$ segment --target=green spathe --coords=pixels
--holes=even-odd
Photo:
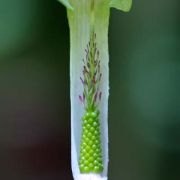
[[[109,6],[112,7],[116,8],[125,12],[128,12],[131,8],[132,4],[132,0],[110,0]]]
[[[59,2],[63,4],[66,8],[73,10],[73,8],[69,2],[68,0],[58,0]]]
[[[116,8],[125,12],[128,12],[131,8],[132,4],[132,0],[108,0],[107,3],[109,3],[109,7],[111,7]],[[57,0],[60,2],[68,9],[73,10],[73,8],[69,0]],[[105,1],[107,0],[103,0]]]
[[[108,180],[108,163],[109,159],[108,152],[108,108],[109,86],[109,63],[108,40],[108,32],[110,9],[111,7],[116,8],[125,12],[129,11],[133,0],[58,0],[67,8],[67,12],[70,31],[70,86],[71,108],[71,163],[74,180]],[[98,97],[99,99],[97,104]]]

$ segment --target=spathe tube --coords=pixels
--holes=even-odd
[[[108,31],[109,21],[110,7],[116,7],[121,10],[126,11],[130,10],[131,4],[131,0],[69,0],[71,1],[64,0],[60,0],[67,8],[68,19],[69,23],[70,31],[70,81],[71,113],[71,160],[73,176],[75,180],[108,180],[108,163],[109,159],[108,154],[108,108],[109,86],[109,64],[108,41]],[[97,48],[99,52],[100,66],[100,70],[102,74],[102,78],[99,87],[102,93],[102,97],[100,102],[98,104],[98,109],[100,112],[100,137],[102,152],[103,168],[102,172],[96,173],[82,173],[79,166],[80,150],[82,135],[82,117],[85,111],[85,109],[78,97],[80,93],[84,91],[83,87],[80,81],[80,77],[84,74],[82,72],[84,64],[82,59],[86,58],[86,54],[85,50],[89,42],[91,37],[92,31],[96,34],[96,42]]]

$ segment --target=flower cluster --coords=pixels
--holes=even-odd
[[[82,119],[83,121],[82,138],[81,143],[80,154],[80,158],[79,165],[81,173],[87,173],[91,172],[96,173],[101,173],[103,170],[102,151],[101,147],[100,132],[99,112],[100,111],[94,112],[88,112],[84,115]]]
[[[100,83],[102,75],[100,71],[100,66],[99,51],[97,50],[96,39],[96,34],[93,34],[90,39],[89,43],[87,45],[86,50],[85,48],[86,56],[84,60],[83,58],[83,79],[81,76],[80,79],[82,84],[84,88],[83,93],[84,94],[79,96],[80,101],[84,104],[85,109],[85,113],[83,117],[82,118],[82,135],[80,151],[79,166],[81,174],[82,173],[91,173],[89,172],[97,173],[101,173],[103,170],[102,151],[100,134],[101,136],[100,129],[100,112],[98,108],[98,103],[101,99],[102,93],[100,90]]]
[[[84,88],[83,94],[79,96],[80,101],[83,103],[86,109],[93,110],[97,108],[98,104],[98,103],[101,99],[102,93],[99,88],[101,79],[102,78],[102,74],[100,71],[100,67],[99,50],[97,49],[96,40],[96,34],[92,34],[91,38],[85,49],[86,55],[85,59],[83,59],[83,65],[84,63],[83,70],[83,77],[80,77],[80,80]]]

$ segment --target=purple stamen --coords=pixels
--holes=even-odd
[[[86,54],[88,54],[88,50],[86,48],[85,50]]]
[[[84,81],[81,76],[80,79],[83,85],[84,85]]]
[[[81,102],[82,104],[83,102],[82,95],[81,97],[79,94],[79,99]]]
[[[97,45],[95,41],[96,36],[95,32],[90,39],[90,40],[86,46],[85,49],[85,57],[83,60],[83,67],[82,71],[83,75],[80,78],[82,84],[84,89],[82,95],[79,95],[79,99],[84,105],[85,106],[91,103],[93,103],[90,105],[94,106],[98,105],[97,102],[101,100],[102,92],[99,92],[100,83],[102,74],[101,75],[100,69],[101,71],[100,67],[99,50],[97,49]]]
[[[96,91],[94,98],[94,102],[96,102],[98,93]]]
[[[99,99],[101,102],[102,93],[101,91],[99,94]]]
[[[100,81],[101,81],[102,73],[100,73],[99,80]]]
[[[95,85],[96,81],[95,76],[93,76],[93,82]]]

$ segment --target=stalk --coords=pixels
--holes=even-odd
[[[131,0],[69,0],[71,1],[64,0],[60,0],[67,8],[67,12],[70,31],[70,80],[71,112],[71,159],[73,176],[75,180],[107,180],[108,166],[108,120],[108,108],[109,86],[109,72],[108,33],[110,7],[116,7],[122,10],[126,11],[130,8]]]

